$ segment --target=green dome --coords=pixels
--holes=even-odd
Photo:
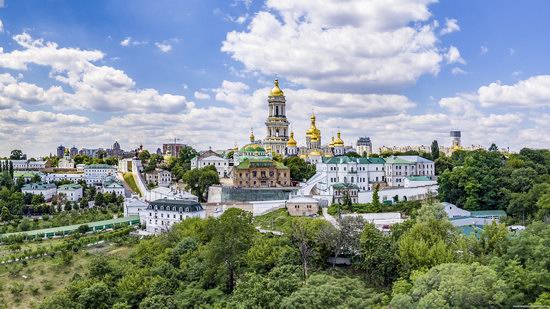
[[[240,152],[265,152],[265,150],[261,145],[257,144],[248,144],[244,146],[240,149]]]

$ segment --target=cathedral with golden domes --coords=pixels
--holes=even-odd
[[[334,135],[328,144],[322,145],[321,130],[316,127],[316,117],[313,113],[310,118],[310,124],[309,128],[305,133],[305,138],[306,142],[305,146],[299,146],[296,140],[293,132],[289,130],[290,123],[286,116],[286,99],[283,91],[279,85],[279,81],[275,79],[274,86],[269,93],[268,100],[268,116],[265,123],[267,132],[266,138],[262,141],[255,140],[251,132],[251,138],[254,142],[254,146],[261,145],[269,153],[273,152],[285,156],[298,156],[311,163],[317,163],[321,161],[323,157],[329,157],[345,155],[346,149],[339,130],[335,139]]]

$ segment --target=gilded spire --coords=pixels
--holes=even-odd
[[[341,140],[341,135],[340,130],[338,130],[337,135],[337,137],[335,141],[334,142],[334,146],[342,146],[343,148],[344,144],[344,143],[342,139]]]
[[[272,89],[270,93],[270,96],[284,96],[284,92],[280,89],[279,84],[279,83],[278,79],[275,79],[274,83],[274,87]]]
[[[253,143],[254,143],[255,139],[255,137],[253,132],[253,128],[251,128],[250,138],[250,142]]]

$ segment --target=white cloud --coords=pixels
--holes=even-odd
[[[460,25],[459,27],[458,22],[456,19],[452,19],[446,18],[445,27],[440,31],[440,35],[444,35],[459,31],[460,31]]]
[[[488,47],[487,47],[483,45],[480,47],[480,54],[482,55],[486,54],[489,50]]]
[[[4,26],[2,20],[0,20],[0,33],[3,33],[4,31]]]
[[[104,54],[99,51],[85,51],[73,48],[59,48],[57,44],[50,42],[45,42],[41,39],[34,39],[27,33],[14,36],[14,40],[24,49],[6,53],[0,52],[0,67],[26,71],[28,64],[35,64],[51,68],[50,77],[70,87],[73,92],[65,92],[60,86],[53,86],[47,90],[31,84],[20,82],[11,81],[9,85],[4,85],[2,89],[4,96],[2,100],[10,100],[17,103],[30,104],[44,103],[51,105],[55,109],[85,109],[99,111],[120,111],[135,112],[140,111],[183,112],[193,106],[193,102],[188,102],[183,95],[161,94],[156,89],[136,89],[134,81],[122,71],[108,66],[97,66],[93,63],[102,59]]]
[[[128,37],[126,38],[120,42],[120,45],[123,46],[129,46],[131,42],[131,37]]]
[[[336,0],[319,2],[314,0],[295,1],[291,0],[269,0],[266,4],[267,10],[260,12],[253,17],[247,30],[242,32],[234,31],[228,33],[221,50],[230,53],[233,59],[242,62],[247,70],[260,72],[267,75],[281,74],[293,82],[313,89],[361,92],[399,87],[412,84],[423,74],[437,74],[443,57],[438,48],[434,25],[421,23],[428,21],[431,15],[427,6],[434,1],[426,0],[415,0],[372,1],[350,0],[343,4]]]
[[[5,1],[4,0],[0,0],[0,8],[3,8],[5,5]]]
[[[468,73],[462,69],[458,67],[453,67],[451,71],[452,74],[455,75],[462,75]]]
[[[550,107],[550,75],[540,75],[531,77],[525,80],[520,81],[513,85],[503,85],[500,83],[492,83],[487,86],[480,87],[478,91],[480,101],[482,106],[500,106],[504,107],[506,106],[534,108],[539,107]]]
[[[155,44],[162,52],[167,53],[171,51],[172,49],[172,45],[165,42],[161,43],[160,42],[156,42]]]
[[[509,50],[509,54],[512,56],[516,54],[516,53],[515,49],[511,48]]]
[[[447,58],[447,63],[451,64],[453,63],[457,63],[466,64],[465,60],[461,57],[459,50],[456,47],[452,46],[451,45],[448,51],[445,56],[446,60]]]
[[[200,100],[205,100],[210,99],[210,95],[207,93],[199,91],[195,91],[194,94],[195,99]]]

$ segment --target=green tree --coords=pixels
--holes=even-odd
[[[293,156],[294,157],[288,157],[283,160],[283,164],[288,167],[290,171],[290,175],[292,180],[301,182],[310,178],[314,175],[316,170],[314,165],[307,162],[301,158]]]
[[[205,201],[207,197],[207,191],[210,186],[216,184],[220,184],[218,173],[214,166],[208,166],[198,169],[194,169],[187,171],[184,175],[183,180],[186,185],[186,189],[191,191],[191,193],[195,194],[201,201]]]
[[[292,241],[298,249],[300,253],[300,259],[302,266],[303,275],[304,279],[307,279],[311,266],[314,266],[314,261],[320,261],[320,263],[324,264],[330,248],[330,243],[333,242],[333,228],[331,224],[324,220],[319,219],[301,218],[294,218],[291,223],[290,236]]]
[[[380,202],[379,191],[379,184],[376,184],[373,191],[372,198],[371,206],[373,212],[378,212],[381,210],[382,206]]]
[[[220,217],[219,221],[215,221],[213,228],[213,235],[212,239],[207,246],[207,260],[211,270],[222,270],[222,277],[225,277],[225,284],[224,288],[228,293],[232,293],[235,287],[237,276],[244,264],[244,258],[248,249],[251,247],[255,231],[252,222],[252,213],[234,208],[226,210]]]
[[[139,308],[140,309],[175,309],[177,308],[176,303],[171,295],[153,295],[153,296],[147,297],[140,303]]]
[[[2,211],[0,216],[3,222],[9,222],[7,221],[11,220],[11,214],[9,210],[5,205],[3,208],[2,206]]]
[[[481,265],[477,263],[469,264],[459,264],[452,263],[435,266],[425,273],[414,278],[409,292],[405,294],[401,293],[395,293],[390,304],[391,308],[484,308],[507,307],[512,306],[507,301],[508,286],[503,280],[499,278],[497,273],[489,267]]]
[[[437,140],[434,140],[431,145],[431,158],[433,161],[437,160],[440,156],[439,150],[439,146]]]
[[[15,149],[16,150],[12,150],[10,154],[10,160],[19,160],[23,159],[23,154],[21,150]]]
[[[280,308],[306,309],[311,308],[321,309],[326,308],[371,308],[382,302],[383,293],[378,293],[368,288],[358,279],[346,278],[335,278],[329,275],[315,274],[310,276],[304,285],[289,296],[282,300]]]
[[[96,308],[100,309],[104,308],[106,309],[111,307],[112,303],[112,293],[110,289],[105,282],[97,282],[82,290],[80,294],[77,299],[78,303],[85,308]]]
[[[397,277],[398,273],[399,261],[397,257],[397,245],[391,237],[385,235],[381,232],[372,224],[366,224],[360,238],[360,244],[361,260],[360,264],[365,273],[367,280],[378,286],[389,286]]]

